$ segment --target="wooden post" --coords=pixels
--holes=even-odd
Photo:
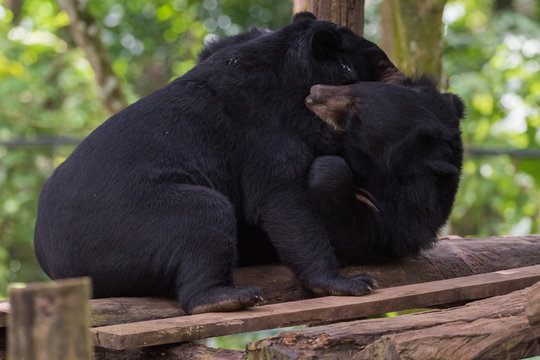
[[[11,306],[11,311],[8,322],[8,360],[61,360],[65,359],[78,360],[87,360],[92,358],[92,345],[89,331],[90,321],[89,299],[91,294],[90,278],[78,278],[52,282],[13,286],[9,290],[9,298]]]
[[[307,10],[313,13],[317,18],[330,21],[339,24],[348,28],[358,35],[363,36],[364,20],[364,10],[365,0],[307,0]],[[301,5],[295,3],[295,9],[301,9]]]

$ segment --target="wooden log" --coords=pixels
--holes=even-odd
[[[540,340],[540,281],[533,286],[527,295],[525,309],[527,317],[536,338]]]
[[[93,328],[91,330],[96,346],[119,350],[186,341],[196,339],[310,323],[332,322],[355,319],[365,316],[413,308],[424,307],[453,302],[483,298],[503,294],[529,286],[540,280],[540,265],[528,267],[421,284],[416,284],[378,290],[370,295],[359,297],[337,297],[333,296],[257,307],[233,313],[211,313]]]
[[[388,335],[369,345],[359,354],[352,358],[356,360],[387,359],[429,359],[435,358],[469,360],[498,359],[520,359],[539,354],[540,347],[533,335],[525,316],[515,316],[503,319],[482,319],[469,323],[457,322],[425,329],[398,334]]]
[[[527,288],[505,295],[472,302],[464,306],[443,310],[425,312],[388,318],[371,319],[307,328],[284,332],[274,337],[260,340],[247,346],[247,359],[313,359],[317,358],[340,359],[426,359],[430,358],[473,359],[522,358],[540,354],[540,347],[527,323],[524,310],[524,301],[531,288]]]
[[[88,302],[91,292],[90,278],[77,278],[45,283],[28,284],[10,288],[8,292],[11,308],[8,330],[8,359],[17,360],[33,359],[46,360],[59,360],[63,359],[86,360],[92,358],[92,344],[88,330],[90,323],[90,314]]]
[[[350,29],[355,33],[361,36],[363,35],[365,0],[307,0],[307,10],[313,13],[320,19],[327,20],[344,26]]]
[[[96,347],[94,352],[95,360],[176,360],[240,360],[244,354],[243,351],[223,349],[216,349],[195,343],[183,343],[183,344],[159,346],[129,350],[112,350]]]
[[[447,279],[514,268],[540,264],[540,235],[510,236],[479,238],[463,238],[455,236],[451,236],[440,239],[435,247],[422,252],[420,255],[408,257],[396,262],[385,264],[374,264],[365,266],[351,267],[341,270],[344,275],[351,276],[364,272],[371,274],[378,282],[380,288]],[[234,276],[235,284],[239,286],[256,285],[260,287],[267,304],[309,298],[312,294],[300,286],[289,269],[280,265],[236,269]]]
[[[378,282],[380,288],[453,278],[506,269],[540,264],[540,235],[513,237],[468,238],[450,237],[442,238],[435,247],[420,254],[391,264],[374,265],[346,268],[342,272],[348,276],[364,272],[370,273]],[[183,314],[176,300],[151,298],[112,298],[91,300],[92,326],[101,326],[179,316]],[[239,286],[256,285],[260,287],[267,304],[310,298],[314,295],[301,286],[287,267],[280,265],[266,265],[236,269],[234,276],[235,284]],[[0,302],[0,327],[6,326],[7,313],[9,312],[7,302]]]

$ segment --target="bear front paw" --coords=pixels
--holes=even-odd
[[[261,291],[255,285],[243,288],[225,287],[217,287],[209,289],[209,290],[198,295],[195,299],[191,300],[186,310],[188,314],[197,314],[209,312],[220,312],[235,311],[254,306],[262,302],[263,299]]]
[[[340,276],[332,278],[311,282],[308,286],[316,295],[325,295],[348,296],[346,295],[359,296],[371,293],[377,285],[376,281],[368,274],[363,273],[351,278],[347,278]]]

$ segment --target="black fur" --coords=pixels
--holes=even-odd
[[[370,278],[341,278],[323,222],[307,198],[304,180],[315,157],[338,152],[340,145],[332,130],[304,107],[304,99],[313,84],[344,84],[364,80],[376,80],[382,70],[375,68],[386,55],[374,44],[337,25],[302,14],[289,25],[275,32],[256,30],[213,44],[201,54],[199,64],[185,75],[113,116],[87,137],[45,183],[41,192],[35,234],[36,255],[43,269],[53,279],[90,275],[95,297],[161,295],[176,295],[186,312],[230,310],[252,305],[260,299],[257,288],[237,289],[232,284],[232,270],[237,262],[237,242],[238,224],[262,229],[280,258],[304,284],[319,292],[342,294],[363,294],[370,290]]]
[[[308,185],[311,198],[324,218],[331,241],[341,265],[350,265],[411,255],[434,244],[438,232],[448,219],[458,187],[461,171],[463,152],[459,123],[464,111],[463,103],[456,95],[439,93],[432,82],[423,79],[418,81],[408,80],[403,86],[380,83],[362,83],[350,85],[349,112],[341,119],[343,129],[344,158],[333,156],[321,157],[315,160],[309,175]],[[355,193],[359,195],[360,200],[355,198]]]

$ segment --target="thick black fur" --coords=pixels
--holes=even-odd
[[[232,282],[232,270],[237,262],[237,236],[239,223],[262,229],[280,258],[305,285],[319,292],[341,294],[362,294],[370,291],[371,279],[363,277],[348,279],[340,276],[323,221],[307,197],[305,180],[315,156],[337,154],[341,145],[331,129],[304,107],[304,99],[314,84],[346,84],[364,80],[375,81],[383,70],[376,65],[389,59],[377,46],[346,29],[304,13],[295,17],[291,24],[275,32],[257,30],[213,44],[201,54],[199,63],[188,73],[111,117],[87,137],[45,183],[41,192],[35,234],[35,252],[42,267],[52,279],[81,276],[92,277],[94,297],[161,295],[175,295],[188,313],[218,310],[232,310],[252,305],[261,298],[258,288],[236,289]]]
[[[316,159],[309,175],[308,185],[311,198],[324,218],[332,244],[341,265],[350,265],[411,255],[434,244],[438,232],[448,219],[459,184],[463,154],[459,123],[464,113],[464,105],[458,96],[448,93],[439,93],[434,84],[427,79],[416,81],[408,80],[403,86],[380,83],[362,83],[350,85],[350,101],[347,115],[337,119],[343,129],[343,157],[327,156]]]

